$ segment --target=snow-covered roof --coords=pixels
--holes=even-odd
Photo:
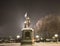
[[[24,28],[20,31],[26,30],[30,30],[34,31],[34,29],[30,28]]]

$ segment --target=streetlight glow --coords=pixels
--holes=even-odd
[[[19,34],[18,36],[17,34],[17,39],[20,38]]]
[[[36,38],[39,38],[39,35],[36,35]]]
[[[55,34],[55,37],[58,37],[58,34]]]

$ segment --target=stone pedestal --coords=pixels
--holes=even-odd
[[[34,37],[34,30],[31,28],[23,28],[22,31],[22,38],[21,43],[24,44],[31,44],[35,41],[33,41]]]

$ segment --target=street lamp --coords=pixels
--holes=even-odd
[[[39,39],[39,35],[36,35],[36,40],[37,42],[41,39]]]
[[[54,35],[58,43],[58,34],[56,34]]]

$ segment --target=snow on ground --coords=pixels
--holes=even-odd
[[[60,46],[60,42],[56,43],[57,42],[42,42],[36,43],[36,42],[32,45],[31,46]],[[0,46],[21,46],[21,43],[0,43]],[[22,45],[25,46],[30,46],[29,44],[27,45]]]
[[[35,43],[35,46],[60,46],[60,42],[56,43],[57,42],[53,43],[55,42],[41,42],[39,43]]]

